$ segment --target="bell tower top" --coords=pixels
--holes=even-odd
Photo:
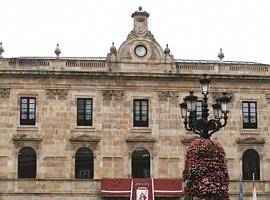
[[[141,6],[138,8],[139,10],[134,12],[134,13],[130,16],[134,18],[134,25],[133,32],[138,35],[145,35],[148,31],[148,21],[149,13],[145,12],[147,11],[142,11],[142,7]]]

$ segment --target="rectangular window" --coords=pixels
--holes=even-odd
[[[148,100],[144,99],[140,99],[140,100],[137,99],[133,101],[133,126],[136,127],[148,127]]]
[[[242,112],[243,128],[250,129],[257,129],[257,103],[255,102],[250,102],[244,101],[246,102],[242,102]]]
[[[92,98],[78,98],[77,101],[77,125],[80,126],[92,126]]]
[[[201,120],[202,118],[202,111],[203,107],[202,106],[203,102],[201,101],[197,101],[196,110],[196,120]]]
[[[21,97],[20,104],[20,125],[35,125],[36,119],[36,98],[32,97]]]

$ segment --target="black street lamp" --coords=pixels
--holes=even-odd
[[[200,81],[202,94],[204,95],[202,102],[202,115],[197,117],[196,107],[197,109],[197,103],[198,97],[194,95],[194,92],[190,90],[189,95],[183,98],[184,102],[180,104],[182,118],[184,119],[184,124],[187,131],[192,131],[196,134],[200,135],[201,138],[209,139],[212,134],[220,130],[221,128],[226,126],[228,117],[229,110],[228,106],[231,99],[227,92],[223,92],[222,97],[216,99],[216,103],[212,105],[213,109],[214,117],[216,118],[208,120],[209,112],[207,100],[208,100],[207,96],[209,92],[209,89],[211,80],[204,74]]]

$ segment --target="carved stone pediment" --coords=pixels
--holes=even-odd
[[[18,135],[14,135],[12,139],[14,144],[17,149],[21,149],[23,147],[27,146],[31,147],[37,151],[39,149],[42,139],[42,137],[40,136],[33,136],[25,134],[16,134]]]
[[[82,136],[72,137],[68,140],[72,143],[98,143],[100,141],[101,137],[97,136],[89,135],[80,135]]]
[[[76,150],[76,152],[79,148],[84,147],[90,148],[93,152],[95,152],[97,148],[97,144],[98,144],[101,138],[102,137],[92,135],[88,135],[84,134],[85,135],[75,136],[70,138],[69,140],[72,145],[73,150]]]
[[[238,143],[236,144],[251,144],[264,145],[265,143],[265,139],[263,138],[247,137],[245,138],[238,138],[236,142]]]
[[[193,140],[198,139],[199,139],[199,136],[193,136],[191,137],[185,137],[182,139],[181,140],[182,143],[185,144],[190,144]]]
[[[157,152],[154,152],[154,145],[156,141],[156,139],[155,138],[151,136],[138,135],[136,136],[131,136],[126,138],[125,140],[126,140],[129,151],[129,156],[130,158],[132,153],[136,148],[141,147],[147,149],[150,153],[154,155]]]
[[[25,134],[17,134],[19,135],[14,135],[13,138],[12,138],[14,142],[21,141],[26,141],[41,142],[42,140],[42,138],[38,136],[32,136]]]
[[[156,141],[156,139],[154,137],[150,136],[138,135],[140,136],[134,136],[126,138],[126,142],[130,143],[131,142],[142,142],[151,143],[155,143]]]

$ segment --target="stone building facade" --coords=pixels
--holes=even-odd
[[[162,48],[148,29],[148,13],[140,9],[132,14],[134,26],[127,38],[118,49],[113,44],[106,58],[63,58],[58,56],[54,58],[36,58],[24,57],[0,59],[0,164],[0,199],[6,200],[39,199],[90,199],[95,200],[113,197],[101,197],[101,178],[133,178],[132,165],[133,152],[139,147],[149,153],[149,177],[158,179],[165,178],[181,179],[184,166],[185,147],[197,136],[185,130],[180,114],[179,102],[192,90],[199,94],[200,90],[198,81],[202,74],[207,74],[212,79],[209,103],[214,102],[215,98],[224,91],[228,91],[233,97],[227,126],[212,137],[221,142],[227,155],[230,178],[230,199],[238,199],[240,174],[245,161],[243,159],[246,152],[251,151],[257,159],[250,160],[257,166],[258,180],[256,180],[258,199],[270,199],[270,173],[268,168],[270,164],[269,146],[270,108],[270,65],[247,62],[202,61],[174,59],[168,47]],[[76,154],[82,147],[91,151],[93,171],[88,180],[76,176]],[[19,160],[23,158],[24,152],[34,151],[36,167],[34,178],[24,176],[24,168]],[[251,197],[252,181],[248,178],[244,181],[244,197]],[[182,195],[165,197],[161,196],[157,199],[182,199]],[[136,125],[137,121],[146,123]],[[82,114],[79,106],[83,105]],[[91,123],[84,122],[91,119]],[[245,115],[249,121],[245,121]],[[79,119],[79,115],[84,117]],[[78,125],[79,120],[82,124]]]

